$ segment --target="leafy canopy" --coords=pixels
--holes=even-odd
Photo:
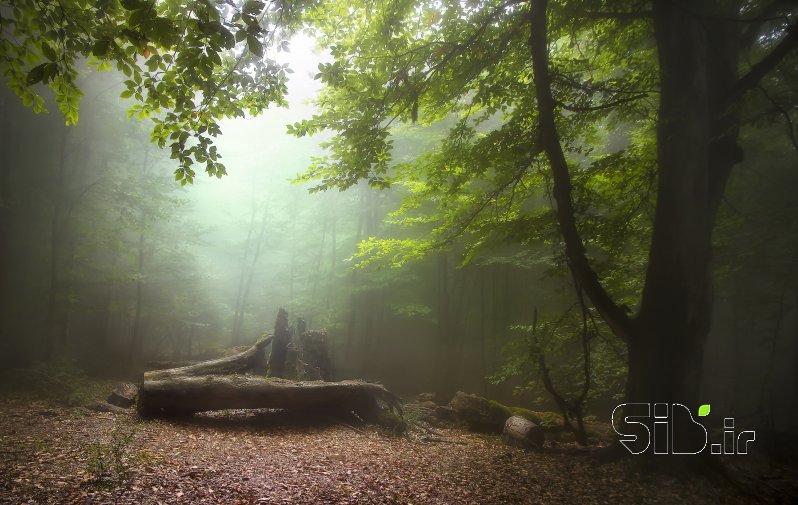
[[[152,140],[161,147],[170,146],[172,158],[180,162],[174,177],[183,184],[194,181],[196,165],[202,165],[209,175],[221,177],[226,171],[212,139],[220,134],[219,119],[259,114],[271,104],[285,105],[287,67],[265,56],[265,48],[274,47],[286,50],[291,27],[296,25],[299,10],[312,2],[266,2],[259,0],[61,0],[53,2],[21,0],[0,4],[0,61],[9,86],[23,101],[37,112],[45,112],[45,102],[36,84],[46,84],[54,91],[57,104],[68,125],[78,123],[79,75],[84,63],[99,70],[116,69],[126,77],[121,98],[134,99],[127,115],[153,121]]]
[[[365,0],[343,4],[328,2],[308,14],[322,44],[328,47],[335,61],[321,66],[318,76],[326,85],[317,102],[319,114],[288,129],[299,136],[330,130],[338,133],[326,145],[329,154],[314,161],[303,180],[316,181],[316,190],[345,189],[364,179],[374,187],[400,186],[407,195],[401,208],[390,217],[393,225],[409,227],[399,238],[369,239],[361,248],[365,262],[386,261],[397,266],[465,237],[465,262],[507,241],[529,245],[522,263],[562,262],[561,246],[551,205],[551,177],[540,147],[531,59],[529,5],[512,0],[377,3]],[[655,172],[655,125],[657,68],[650,21],[644,18],[600,18],[590,15],[604,4],[587,1],[553,4],[550,17],[551,67],[555,95],[561,106],[556,118],[571,165],[577,217],[593,260],[609,280],[617,296],[632,306],[638,294],[653,210]],[[420,152],[402,155],[410,143],[425,146]],[[645,1],[623,6],[631,12],[645,7]]]

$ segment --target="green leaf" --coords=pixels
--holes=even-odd
[[[91,52],[95,57],[102,58],[108,53],[110,46],[111,41],[108,39],[99,39],[93,44]]]
[[[27,79],[27,85],[33,85],[38,83],[42,80],[44,76],[45,68],[49,63],[44,63],[34,67],[28,72]]]
[[[248,0],[243,7],[242,12],[248,14],[259,14],[265,6],[265,4],[258,0]]]
[[[257,56],[262,57],[263,55],[263,49],[261,44],[257,37],[248,34],[247,39],[247,45],[250,51]]]
[[[698,412],[698,416],[700,417],[704,417],[710,414],[710,404],[704,404],[699,407]]]
[[[146,6],[146,4],[140,0],[121,0],[121,3],[124,8],[128,10],[137,10],[142,8]]]
[[[59,59],[57,54],[55,50],[47,43],[43,43],[41,48],[43,55],[51,61],[56,61]]]

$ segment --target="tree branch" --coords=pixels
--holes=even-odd
[[[798,24],[792,24],[787,29],[787,35],[777,44],[773,50],[749,69],[748,73],[739,78],[739,79],[733,87],[728,98],[728,103],[733,104],[739,100],[748,91],[756,87],[763,78],[792,51],[798,48]]]
[[[590,265],[586,255],[585,247],[576,225],[575,213],[571,197],[571,181],[568,165],[560,142],[555,120],[555,102],[552,95],[551,82],[548,65],[547,18],[546,12],[547,0],[532,0],[530,15],[531,32],[529,40],[534,74],[533,78],[538,108],[539,133],[542,147],[549,161],[554,181],[553,193],[557,204],[556,213],[562,235],[566,248],[565,252],[569,267],[599,313],[617,336],[625,341],[630,341],[632,322],[625,312],[612,300]]]
[[[762,86],[756,86],[762,94],[784,118],[787,131],[787,135],[794,149],[798,152],[798,139],[796,139],[794,124],[788,110],[774,99]]]
[[[585,106],[569,105],[559,101],[555,101],[556,104],[566,110],[573,112],[593,112],[613,108],[620,105],[647,97],[649,95],[644,93],[642,94],[635,95],[628,97],[622,98],[602,104],[591,106]]]
[[[741,34],[741,47],[745,48],[749,48],[756,39],[763,24],[767,22],[779,19],[788,19],[786,16],[782,17],[778,16],[779,12],[784,8],[790,7],[793,2],[782,0],[775,0],[762,8],[757,14],[755,18],[743,20],[740,21],[753,23]]]
[[[609,12],[587,11],[582,13],[581,16],[588,19],[604,19],[627,20],[634,20],[651,18],[653,15],[653,10],[641,10],[643,11],[629,12],[623,12],[617,11]]]

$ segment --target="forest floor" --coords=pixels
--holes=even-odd
[[[586,452],[564,445],[557,450],[533,452],[505,445],[500,437],[470,433],[455,429],[437,429],[436,437],[420,429],[397,437],[373,427],[354,427],[335,422],[305,419],[273,411],[233,411],[175,421],[138,419],[132,414],[105,413],[18,398],[0,398],[0,503],[77,503],[372,504],[665,504],[755,503],[752,497],[740,493],[740,488],[699,477],[676,478],[660,473],[640,473],[632,457],[615,463],[599,464]],[[777,504],[795,492],[796,477],[784,468],[770,467],[769,501]]]

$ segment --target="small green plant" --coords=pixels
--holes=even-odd
[[[111,433],[109,442],[96,442],[89,444],[85,447],[86,457],[86,470],[99,485],[121,485],[128,479],[133,458],[130,454],[132,442],[136,432],[132,427],[118,424]]]

